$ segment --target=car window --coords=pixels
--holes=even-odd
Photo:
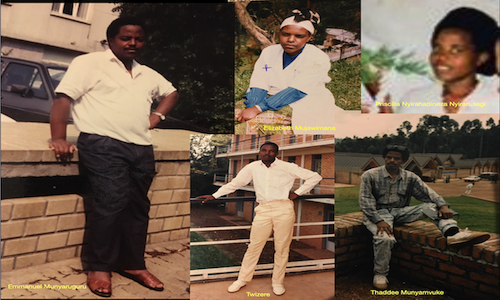
[[[2,91],[6,91],[20,94],[26,97],[33,97],[46,100],[48,99],[47,91],[39,71],[36,67],[32,66],[15,63],[10,63],[6,68],[4,73],[2,75],[2,83],[1,87]]]
[[[51,79],[54,89],[58,86],[63,77],[66,72],[66,69],[51,68],[49,67],[48,69],[49,75],[51,78]]]

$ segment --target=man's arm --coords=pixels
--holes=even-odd
[[[292,164],[292,170],[291,170],[293,174],[303,180],[305,180],[301,186],[296,190],[295,189],[294,193],[299,196],[304,194],[308,192],[314,188],[322,179],[322,177],[316,172],[302,168],[294,164]]]
[[[376,199],[372,191],[372,184],[370,174],[366,173],[361,176],[361,183],[359,193],[359,203],[360,209],[363,213],[371,222],[376,224],[383,220],[378,213],[376,207]]]
[[[204,199],[203,203],[209,200],[212,200],[228,194],[233,192],[242,187],[246,185],[252,181],[252,176],[251,169],[250,165],[246,165],[237,175],[231,182],[227,183],[217,190],[214,194],[210,195],[206,195],[195,197],[199,199]]]
[[[373,223],[377,225],[377,230],[376,235],[383,234],[383,232],[387,232],[388,236],[393,236],[392,229],[388,223],[383,220],[378,213],[376,207],[376,199],[373,194],[372,189],[373,188],[369,174],[365,173],[361,178],[361,184],[359,194],[359,201],[360,209],[367,218]]]
[[[162,99],[159,104],[155,111],[156,112],[161,114],[165,116],[174,108],[178,100],[179,96],[179,94],[175,91],[174,91]],[[149,118],[150,122],[150,128],[148,129],[152,129],[161,121],[160,116],[159,116],[155,114],[151,114]]]
[[[74,145],[73,145],[66,140],[67,126],[71,105],[72,99],[68,96],[64,94],[57,94],[56,100],[55,98],[51,109],[50,119],[51,137],[51,141],[49,144],[49,148],[55,152],[56,157],[64,161],[67,160],[69,154],[73,153],[75,149]]]
[[[449,204],[440,196],[426,184],[418,177],[414,178],[415,182],[413,186],[412,195],[418,200],[424,202],[432,202],[436,204],[439,209],[438,216],[443,218],[448,219],[453,217],[453,212],[449,208]]]

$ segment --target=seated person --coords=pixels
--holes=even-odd
[[[373,286],[378,289],[387,289],[389,265],[391,258],[391,251],[396,241],[393,234],[394,225],[409,223],[429,217],[447,239],[448,246],[462,247],[468,245],[480,243],[489,239],[490,235],[468,231],[467,229],[460,231],[447,202],[422,181],[417,175],[409,171],[401,169],[400,166],[408,160],[410,153],[406,146],[396,145],[387,145],[382,153],[386,165],[367,170],[361,177],[361,184],[359,194],[359,202],[360,208],[363,213],[363,223],[373,235],[374,265],[374,273]],[[414,206],[409,206],[412,196],[425,203]]]
[[[294,133],[323,134],[332,133],[333,127],[333,113],[335,105],[334,97],[324,84],[331,80],[328,74],[331,65],[328,55],[318,48],[308,43],[312,38],[319,19],[319,14],[305,10],[294,10],[282,23],[280,27],[280,44],[273,45],[264,49],[256,63],[250,81],[250,85],[246,95],[245,103],[247,107],[236,115],[238,121],[243,122],[253,119],[262,112],[269,110],[277,110],[289,104],[293,108],[291,123]],[[308,127],[328,127],[312,130],[307,130]]]

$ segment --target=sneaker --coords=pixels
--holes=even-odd
[[[450,236],[447,237],[447,242],[448,246],[462,247],[476,244],[481,243],[489,239],[490,235],[485,233],[473,232],[469,231],[467,227],[465,230],[459,232],[454,235]]]
[[[375,275],[373,281],[373,286],[378,289],[380,290],[384,290],[387,289],[388,285],[388,281],[385,275]]]
[[[281,284],[272,284],[273,292],[275,294],[279,296],[284,294],[286,290],[285,289],[283,285]]]
[[[228,292],[232,292],[231,293],[239,291],[242,287],[246,285],[246,282],[244,281],[238,280],[234,282],[228,287]]]

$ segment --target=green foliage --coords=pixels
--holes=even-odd
[[[331,63],[331,68],[329,72],[329,76],[333,80],[325,85],[331,91],[335,98],[336,105],[345,110],[360,110],[361,93],[360,84],[361,77],[360,79],[361,64],[360,60],[339,60]]]
[[[463,196],[458,197],[445,197],[444,200],[448,202],[453,209],[459,213],[459,216],[454,218],[458,221],[458,226],[464,230],[467,226],[470,230],[494,233],[500,233],[498,221],[498,213],[500,210],[500,203],[496,203]],[[354,187],[336,188],[335,195],[335,215],[338,216],[349,213],[360,211],[358,198],[360,186]],[[410,205],[417,205],[423,203],[413,198],[411,199]]]
[[[233,6],[222,3],[130,3],[126,2],[119,5],[117,10],[123,15],[133,15],[145,21],[148,31],[148,40],[144,51],[138,61],[153,68],[174,84],[180,95],[179,103],[170,116],[207,128],[209,132],[233,132],[233,92],[232,88],[234,47],[234,19],[230,16],[234,14]]]
[[[334,1],[328,0],[314,0],[312,4],[320,16],[320,22],[316,33],[311,43],[316,44],[322,44],[326,37],[326,28],[340,28],[355,33],[360,36],[361,28],[360,23],[361,9],[360,0],[338,0]],[[278,42],[278,38],[279,26],[284,19],[293,9],[306,7],[311,1],[301,0],[275,0],[271,1],[253,1],[247,6],[247,10],[258,26],[269,33],[274,36],[275,41]],[[255,46],[249,38],[244,28],[243,28],[236,19],[236,38],[237,42],[236,61],[237,66],[243,65],[250,62],[240,62],[246,59],[248,51],[257,56],[260,54],[260,49],[251,48]]]
[[[361,79],[363,83],[372,83],[378,81],[380,76],[380,70],[389,70],[393,69],[396,71],[405,75],[412,74],[416,74],[424,76],[428,74],[428,68],[426,63],[412,60],[413,54],[411,53],[403,54],[401,49],[390,49],[385,46],[383,46],[375,50],[369,49],[365,47],[362,48],[362,57],[361,62],[362,66],[361,75]]]
[[[201,246],[192,246],[190,251],[191,251],[190,259],[191,265],[190,269],[193,270],[202,269],[223,267],[238,266],[240,265],[221,251],[216,247],[212,245],[203,245]],[[205,239],[200,235],[192,231],[190,234],[191,237],[190,242],[196,242],[205,241]]]

